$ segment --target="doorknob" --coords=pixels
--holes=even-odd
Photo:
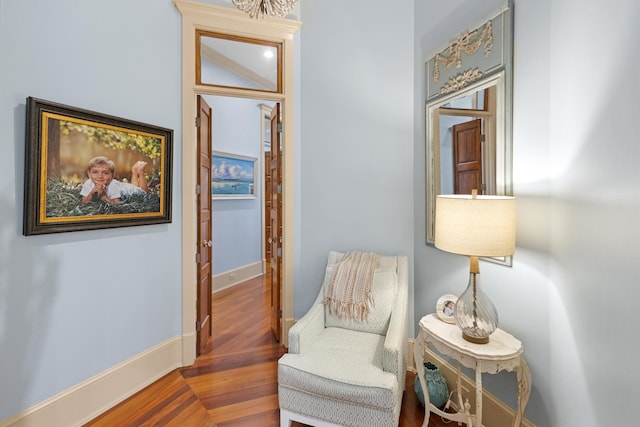
[[[210,240],[206,241],[208,240],[203,240],[202,245],[204,247],[212,247],[212,241]]]

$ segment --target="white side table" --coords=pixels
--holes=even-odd
[[[494,374],[504,370],[509,371],[516,371],[518,386],[518,406],[513,426],[519,427],[529,398],[531,387],[530,371],[524,359],[522,346],[521,342],[499,328],[491,335],[489,344],[475,344],[467,341],[462,338],[461,330],[456,325],[443,322],[434,314],[429,314],[421,319],[419,323],[420,330],[414,346],[414,357],[417,371],[425,401],[425,418],[422,427],[427,427],[431,412],[453,421],[463,422],[470,426],[482,427],[482,373]],[[424,376],[424,349],[427,344],[433,345],[439,352],[452,358],[458,362],[457,377],[458,413],[447,413],[430,404]],[[471,414],[469,402],[462,403],[462,399],[460,378],[461,374],[461,365],[475,370],[476,394],[475,414]]]

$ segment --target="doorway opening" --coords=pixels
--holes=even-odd
[[[267,275],[271,292],[271,322],[273,334],[277,341],[281,340],[282,318],[281,302],[282,218],[282,160],[280,102],[224,96],[198,95],[198,103],[208,105],[211,112],[209,121],[204,113],[199,123],[200,135],[206,126],[210,127],[208,144],[212,151],[210,171],[212,208],[211,215],[212,245],[207,249],[213,256],[200,258],[211,259],[212,293],[216,293],[246,282],[259,276]],[[213,327],[221,326],[225,320],[213,313]],[[198,220],[207,215],[207,210],[200,210]],[[205,182],[199,188],[209,188],[209,182]],[[199,340],[198,349],[202,349],[205,343]],[[205,286],[200,275],[198,282],[201,287]],[[206,237],[201,230],[199,234],[204,242]],[[202,317],[199,303],[198,321]],[[205,266],[201,263],[201,271]]]
[[[293,194],[294,190],[293,165],[293,37],[301,25],[298,21],[283,19],[256,21],[237,10],[183,0],[173,0],[182,15],[183,86],[182,95],[182,239],[182,301],[183,305],[182,334],[182,365],[193,365],[196,353],[197,266],[194,254],[201,243],[197,237],[196,178],[196,128],[194,124],[196,113],[195,94],[229,96],[260,99],[281,103],[282,107],[282,223],[282,308],[282,324],[281,328],[282,344],[287,347],[287,333],[293,322]],[[196,34],[197,30],[277,43],[281,48],[282,72],[282,92],[273,92],[224,86],[196,84]]]

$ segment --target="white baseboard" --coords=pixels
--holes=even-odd
[[[215,275],[213,277],[213,283],[212,290],[214,293],[233,286],[263,274],[263,265],[261,260],[252,264],[247,265]]]
[[[288,349],[288,339],[289,331],[295,324],[299,319],[295,318],[284,318],[283,320],[284,326],[283,331],[283,335],[281,338],[281,342],[284,347]]]
[[[174,337],[80,383],[32,407],[17,414],[10,418],[0,422],[0,427],[31,427],[36,426],[61,427],[80,426],[96,417],[148,385],[154,382],[175,369],[181,366],[182,356],[182,345],[180,337]]]
[[[515,414],[515,410],[499,399],[494,395],[483,388],[482,398],[483,410],[483,425],[490,426],[503,426],[512,425]],[[438,366],[446,381],[449,390],[454,390],[457,376],[457,368],[446,361],[428,348],[426,348],[424,359],[431,361]],[[465,375],[461,375],[462,381],[462,390],[463,398],[469,400],[473,409],[475,406],[475,381]],[[413,358],[414,339],[409,339],[409,351],[408,370],[415,372],[415,364]],[[537,427],[524,417],[520,425],[523,427]],[[407,386],[413,387],[413,384],[407,384]]]
[[[197,336],[194,330],[193,330],[188,333],[184,333],[182,336],[182,366],[189,366],[194,364],[197,356],[196,351]]]
[[[416,372],[416,368],[414,356],[414,348],[415,340],[410,338],[408,341],[407,362],[407,370],[415,373]]]

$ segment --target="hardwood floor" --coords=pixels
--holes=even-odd
[[[204,352],[196,361],[193,366],[177,369],[85,425],[93,427],[131,426],[234,427],[279,427],[279,415],[277,389],[277,361],[286,351],[274,340],[270,327],[270,293],[269,284],[265,277],[260,277],[216,293],[213,298],[213,335]],[[422,425],[424,413],[413,390],[414,374],[407,373],[407,390],[404,395],[399,427],[413,427]],[[431,416],[430,427],[442,427],[446,425],[437,417]],[[305,426],[295,423],[297,427]]]

